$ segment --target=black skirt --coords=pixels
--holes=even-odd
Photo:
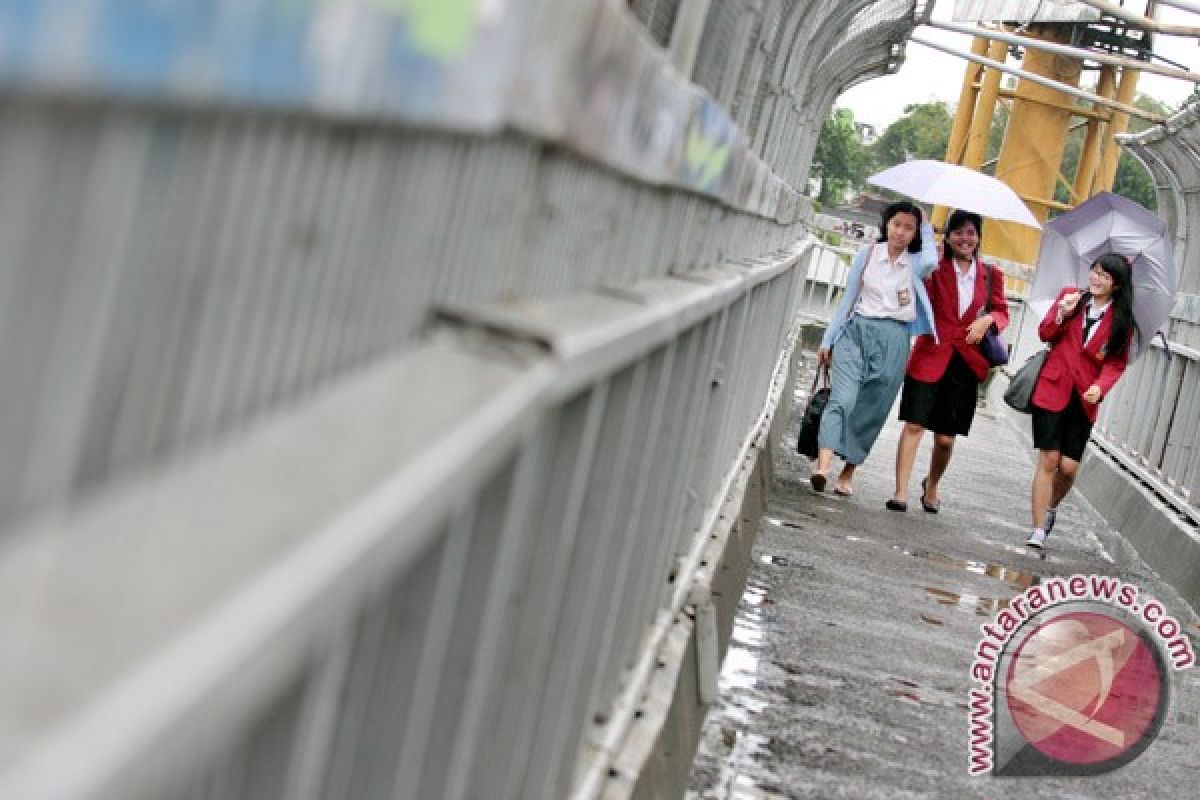
[[[900,420],[917,424],[938,434],[954,436],[969,434],[976,409],[979,381],[956,349],[941,379],[933,383],[924,382],[905,375],[899,415]]]
[[[1058,451],[1064,456],[1078,463],[1082,460],[1093,426],[1085,414],[1080,395],[1072,389],[1070,401],[1062,411],[1054,412],[1033,406],[1031,415],[1033,440],[1036,449],[1042,451]]]

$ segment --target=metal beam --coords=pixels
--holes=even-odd
[[[1185,2],[1185,0],[1157,0],[1157,4],[1168,6],[1195,13],[1200,13],[1200,4],[1189,2]]]
[[[1103,98],[1090,92],[1084,91],[1018,68],[1010,67],[1000,62],[963,51],[913,35],[909,41],[919,44],[1014,75],[1082,99],[1160,124],[1166,122],[1166,117],[1126,104]]]
[[[1112,112],[1105,110],[1091,110],[1058,102],[1050,102],[1043,98],[1022,97],[1023,100],[1069,111],[1076,116],[1087,119],[1094,119],[1102,121],[1111,120]],[[1015,99],[1020,96],[1016,90],[1002,88],[999,93],[1000,97],[1007,99]]]
[[[1163,23],[1139,13],[1132,12],[1122,7],[1104,0],[1079,0],[1077,1],[1132,24],[1138,28],[1169,35],[1191,37],[1200,37],[1200,27]],[[1176,2],[1168,5],[1178,5]]]
[[[1168,77],[1200,83],[1200,73],[1168,67],[1125,57],[1112,55],[1035,38],[1004,32],[997,29],[978,26],[971,26],[945,22],[932,21],[925,24],[929,27],[1002,41],[1007,43],[1116,66],[1127,67]]]

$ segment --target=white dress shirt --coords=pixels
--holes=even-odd
[[[958,315],[961,319],[973,301],[977,271],[977,259],[973,259],[965,274],[959,267],[957,261],[953,261],[954,268],[957,280],[958,306]]]
[[[916,318],[916,298],[913,286],[912,256],[906,251],[901,254],[894,264],[890,261],[886,242],[882,242],[873,247],[863,273],[861,293],[855,308],[856,312],[864,317],[889,318],[908,323]]]
[[[1090,299],[1085,309],[1086,316],[1084,322],[1084,327],[1087,332],[1084,342],[1085,345],[1089,343],[1100,326],[1099,320],[1107,310],[1111,300],[1103,306],[1097,308]],[[1090,330],[1087,322],[1091,321]]]

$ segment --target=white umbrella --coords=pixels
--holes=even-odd
[[[1112,252],[1128,257],[1132,264],[1133,308],[1137,332],[1131,351],[1131,358],[1136,358],[1165,323],[1173,306],[1177,287],[1177,274],[1170,232],[1165,221],[1133,201],[1108,192],[1103,192],[1047,223],[1043,233],[1034,280],[1029,293],[1029,304],[1041,319],[1061,289],[1067,286],[1087,287],[1090,267],[1099,256]]]
[[[1010,187],[994,177],[957,165],[931,160],[910,160],[866,178],[869,183],[906,195],[922,202],[975,212],[987,218],[1011,221],[1037,228],[1041,227],[1034,215]]]

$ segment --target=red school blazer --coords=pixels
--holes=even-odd
[[[1037,329],[1041,339],[1051,344],[1032,396],[1032,403],[1042,409],[1054,412],[1063,410],[1067,406],[1073,390],[1081,396],[1093,383],[1101,388],[1101,403],[1126,369],[1129,351],[1128,345],[1119,355],[1109,356],[1106,347],[1112,325],[1111,303],[1097,324],[1096,332],[1085,346],[1083,340],[1083,327],[1086,314],[1082,297],[1076,312],[1060,325],[1056,321],[1057,304],[1067,292],[1084,290],[1068,286],[1062,290]],[[1081,401],[1086,416],[1092,423],[1097,418],[1100,403],[1092,404]]]
[[[913,379],[927,383],[934,383],[942,378],[955,350],[959,352],[976,377],[981,381],[987,377],[990,365],[981,353],[978,343],[970,346],[965,340],[967,328],[978,316],[986,304],[986,270],[993,270],[991,310],[997,328],[1002,332],[1009,324],[1008,302],[1005,297],[1003,273],[996,267],[981,262],[977,265],[973,300],[962,317],[958,313],[958,300],[957,269],[952,259],[942,258],[938,265],[925,281],[933,312],[937,339],[928,334],[918,337],[910,357],[906,371]]]

